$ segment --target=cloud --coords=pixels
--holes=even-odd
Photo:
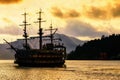
[[[91,18],[98,19],[108,19],[109,18],[106,10],[96,7],[91,6],[88,11],[87,9],[85,13],[86,15],[86,16]]]
[[[13,23],[11,20],[5,17],[3,17],[2,20],[3,21],[6,23]]]
[[[55,7],[53,7],[51,12],[52,12],[53,15],[60,18],[63,18],[63,13],[59,8]]]
[[[120,0],[100,0],[101,1],[97,0],[92,1],[99,5],[95,6],[97,5],[89,5],[89,6],[85,4],[86,5],[82,6],[86,17],[87,16],[89,18],[94,19],[98,19],[103,20],[116,18],[120,18],[120,2],[119,4]],[[104,5],[100,5],[97,3],[102,3],[104,1]]]
[[[11,4],[21,2],[23,0],[0,0],[0,4]]]
[[[75,18],[80,16],[80,13],[75,10],[71,9],[66,9],[68,10],[65,9],[61,10],[60,8],[56,7],[52,7],[51,12],[54,16],[60,18],[65,18],[63,19],[68,18]]]
[[[19,23],[18,26],[14,21],[8,18],[4,17],[0,19],[1,25],[0,30],[0,34],[4,34],[13,35],[23,35],[24,31],[23,32],[24,26],[20,26],[19,27]],[[34,35],[37,34],[38,30],[34,27],[30,25],[29,25],[25,28],[27,29],[27,33],[30,35]],[[20,24],[20,25],[24,24],[22,23]]]
[[[68,21],[66,26],[65,31],[67,34],[73,35],[77,37],[81,36],[84,37],[91,37],[89,38],[101,37],[103,35],[108,35],[108,33],[103,31],[99,31],[96,29],[91,25],[87,23],[76,20],[71,20],[69,21]]]
[[[87,18],[97,20],[95,19],[100,20],[106,20],[116,18],[120,18],[120,0],[91,0],[91,3],[90,4],[82,3],[78,6],[77,7],[76,9],[72,9],[67,7],[63,8],[56,6],[57,7],[52,7],[51,10],[52,15],[61,19],[77,18],[81,18],[81,16],[83,16]]]
[[[116,17],[120,17],[120,4],[116,4],[115,7],[112,8],[111,11],[113,15],[111,16]]]
[[[21,26],[21,27],[17,25],[13,24],[11,24],[11,25],[3,27],[0,27],[0,34],[5,34],[17,36],[18,35],[23,35],[24,33],[23,28],[24,30],[24,26]],[[34,29],[33,26],[27,26],[27,34],[30,35],[36,35],[38,31],[35,27]]]
[[[23,30],[17,26],[14,22],[14,21],[11,20],[11,19],[4,17],[0,19],[1,25],[0,30],[0,34],[4,34],[15,35],[20,35]]]
[[[22,35],[23,34],[23,30],[20,28],[14,25],[10,25],[12,26],[8,26],[1,28],[0,29],[0,34],[4,34],[15,35]]]

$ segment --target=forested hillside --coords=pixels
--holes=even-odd
[[[97,39],[89,41],[85,43],[81,46],[82,45],[77,46],[76,49],[69,54],[68,53],[68,58],[66,59],[74,59],[79,60],[77,59],[90,60],[99,60],[97,59],[104,60],[111,60],[120,59],[120,34],[112,34],[112,35],[105,37],[104,35],[100,38],[102,39]]]

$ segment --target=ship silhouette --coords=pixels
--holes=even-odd
[[[24,15],[24,20],[22,26],[24,26],[24,30],[23,28],[24,34],[23,33],[24,40],[23,49],[18,49],[13,46],[8,42],[4,39],[4,41],[10,45],[11,49],[13,49],[15,52],[15,58],[14,63],[19,65],[20,66],[25,66],[32,67],[30,66],[45,67],[63,67],[65,66],[66,52],[66,48],[63,43],[60,43],[61,39],[59,38],[54,38],[54,35],[58,29],[57,28],[53,29],[52,24],[51,25],[49,29],[45,29],[50,31],[50,34],[46,36],[43,36],[43,28],[41,27],[41,23],[44,22],[41,17],[42,10],[41,10],[38,12],[39,16],[37,23],[39,23],[39,30],[38,35],[39,33],[38,39],[39,37],[39,49],[32,49],[28,43],[28,35],[26,31],[27,31],[27,27],[29,24],[27,22],[26,17],[27,13],[26,12],[22,15]],[[43,40],[48,40],[48,42],[43,44]],[[33,37],[31,38],[35,38],[37,37]]]

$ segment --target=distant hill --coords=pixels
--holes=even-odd
[[[81,45],[83,45],[85,41],[80,40],[73,37],[70,37],[63,34],[56,34],[55,37],[58,37],[62,39],[62,43],[63,42],[67,49],[67,51],[68,53],[76,48],[76,46]]]
[[[73,37],[70,37],[63,34],[55,34],[55,38],[61,38],[62,39],[61,43],[65,43],[63,44],[65,45],[67,49],[67,53],[68,53],[76,48],[76,46],[81,45],[85,44],[84,43],[84,41],[79,40]],[[8,48],[10,48],[8,44],[0,44],[0,59],[14,59],[14,55],[16,53],[12,50]],[[28,41],[28,42],[31,47],[31,48],[38,49],[39,47],[39,42],[38,44],[39,38],[36,37],[36,38],[31,37]],[[10,43],[16,48],[22,49],[23,48],[23,44],[24,40],[23,39],[19,39],[16,41]]]

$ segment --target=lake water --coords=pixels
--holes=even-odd
[[[42,68],[26,67],[19,67],[16,65],[12,63],[15,61],[11,60],[0,60],[0,80],[120,80],[120,61],[85,61],[81,60],[83,61],[78,60],[80,61],[70,60],[72,61],[67,60],[66,63],[67,67],[65,68]]]

